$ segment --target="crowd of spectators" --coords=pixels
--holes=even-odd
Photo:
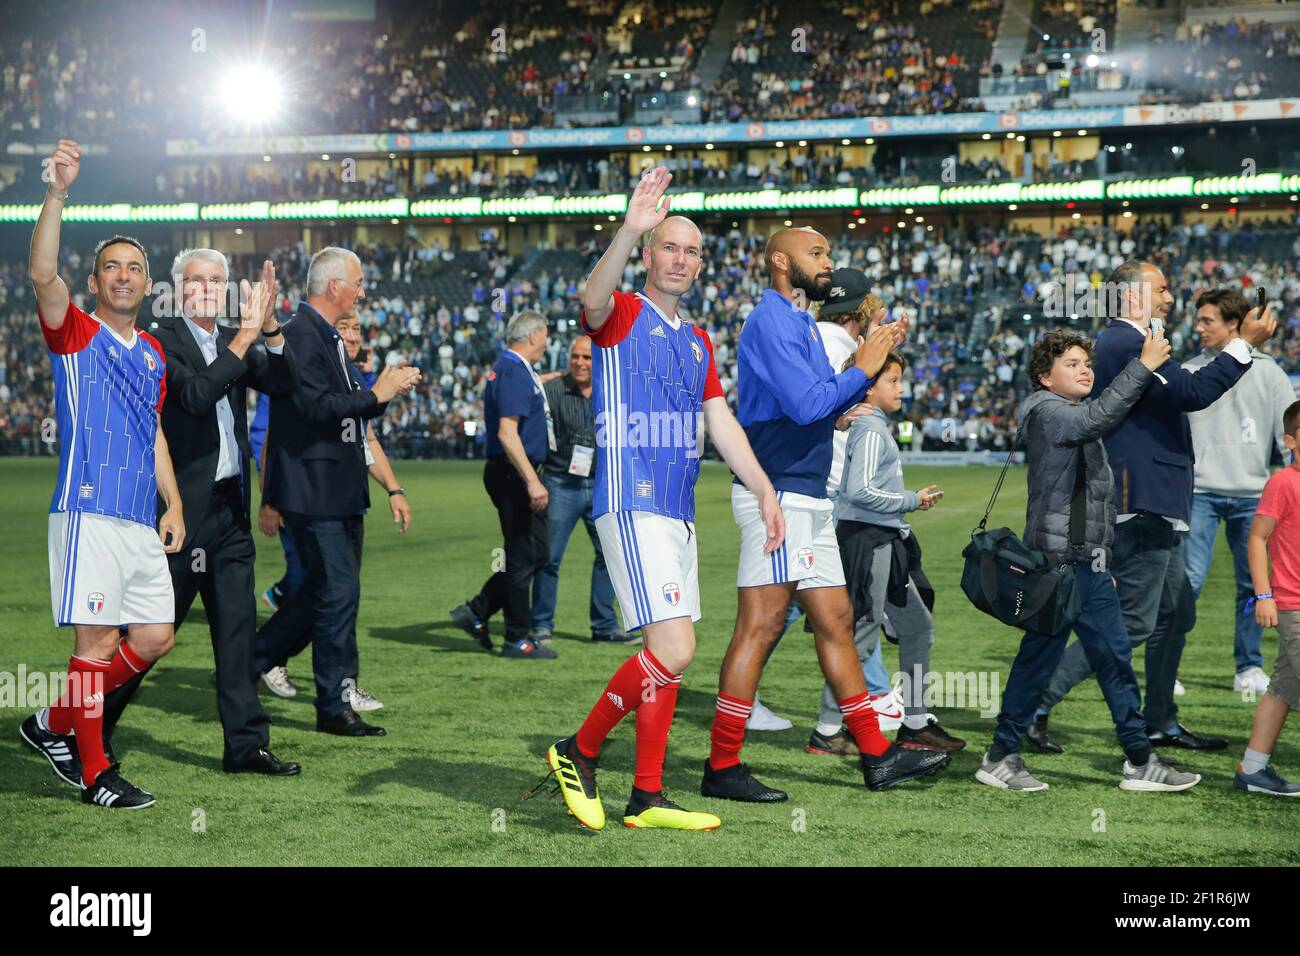
[[[706,92],[705,108],[708,119],[734,121],[753,115],[773,119],[802,119],[868,115],[946,113],[981,108],[975,93],[980,73],[987,75],[1000,0],[980,0],[959,4],[943,0],[929,0],[916,10],[901,11],[884,3],[843,4],[826,2],[808,11],[770,0],[737,26],[737,36],[719,86]],[[980,42],[981,58],[975,62],[944,32],[942,40],[932,41],[930,30],[959,13],[970,18],[962,40]]]
[[[1110,49],[1109,42],[1113,36],[1117,15],[1117,0],[1037,0],[1033,9],[1029,31],[1029,48],[1041,52],[1094,49],[1094,30],[1102,29],[1100,51]]]
[[[1157,23],[1151,37],[1146,67],[1147,89],[1141,100],[1146,103],[1176,103],[1244,100],[1282,96],[1294,91],[1300,73],[1300,31],[1293,24],[1248,23],[1243,19],[1211,24],[1200,20],[1180,22],[1172,37],[1166,37]]]
[[[1278,334],[1268,348],[1289,372],[1300,373],[1300,222],[1199,223],[1166,226],[1147,220],[1127,233],[1097,226],[1064,228],[1051,237],[982,227],[963,234],[918,224],[869,237],[839,236],[834,249],[835,266],[861,268],[893,313],[906,309],[914,318],[914,332],[905,349],[910,364],[905,376],[906,416],[916,424],[918,449],[1004,449],[1014,432],[1013,409],[1030,386],[1022,370],[1027,351],[1044,328],[1065,323],[1085,331],[1100,329],[1105,316],[1089,309],[1088,287],[1096,289],[1115,265],[1136,256],[1162,267],[1176,299],[1168,329],[1176,357],[1186,359],[1199,348],[1192,329],[1196,296],[1212,287],[1267,288],[1271,300],[1281,305]],[[377,363],[411,362],[428,372],[416,393],[393,402],[379,429],[391,454],[406,457],[481,456],[484,378],[500,351],[506,318],[519,308],[538,308],[551,320],[552,344],[543,360],[544,371],[563,369],[579,315],[582,283],[601,248],[591,240],[581,248],[515,258],[490,248],[463,252],[419,245],[358,247],[369,294],[359,304],[364,343]],[[42,423],[53,417],[51,372],[23,267],[0,264],[0,449],[9,454],[51,454]],[[703,273],[680,307],[712,336],[723,389],[733,405],[736,399],[735,347],[740,328],[767,285],[762,263],[762,239],[733,230],[706,236]],[[301,294],[309,255],[299,244],[270,252],[283,285],[280,307],[287,315]],[[61,268],[72,289],[84,289],[85,254],[67,250]],[[624,288],[638,289],[645,279],[641,260],[634,256],[623,271]],[[235,258],[235,275],[254,275],[260,255]],[[430,276],[443,275],[447,292],[431,291]],[[168,260],[165,250],[150,250],[156,265]]]
[[[210,160],[197,171],[188,167],[154,177],[154,201],[162,202],[304,201],[320,198],[362,199],[450,197],[466,196],[526,198],[539,195],[601,195],[626,192],[631,188],[628,164],[616,157],[590,156],[580,160],[546,160],[527,173],[507,167],[498,172],[499,160],[433,163],[417,174],[406,158],[370,161],[352,177],[342,175],[339,164],[281,158],[264,176],[262,165],[246,160]],[[1011,179],[1010,171],[997,158],[963,159],[946,170],[944,157],[880,150],[866,166],[847,161],[843,151],[793,148],[779,154],[732,159],[722,153],[697,150],[644,159],[645,164],[663,165],[673,173],[675,188],[736,189],[852,186],[866,188],[907,186],[931,182],[984,183]],[[1035,171],[1037,181],[1078,179],[1096,175],[1093,161],[1057,161],[1053,155],[1049,167]],[[20,182],[13,187],[15,197],[24,191]]]

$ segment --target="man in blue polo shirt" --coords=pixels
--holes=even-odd
[[[547,488],[537,474],[549,451],[557,449],[554,428],[540,378],[532,365],[543,357],[548,341],[546,318],[536,311],[517,312],[507,324],[505,349],[489,375],[485,395],[486,455],[484,485],[497,510],[504,538],[505,567],[492,574],[475,597],[451,611],[452,621],[490,651],[492,644],[486,621],[500,609],[505,613],[504,657],[527,659],[556,658],[557,652],[530,639],[530,597],[533,574],[548,560]]]

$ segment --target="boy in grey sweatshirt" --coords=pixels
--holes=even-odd
[[[904,513],[932,508],[942,495],[933,485],[914,492],[904,488],[900,453],[891,433],[888,416],[900,410],[903,396],[902,377],[906,359],[892,352],[863,401],[870,409],[849,427],[841,484],[834,508],[836,531],[855,617],[855,642],[860,660],[865,661],[875,652],[886,613],[898,638],[905,720],[894,741],[901,748],[953,751],[963,748],[966,742],[947,733],[927,710],[924,699],[934,632],[933,619],[917,585],[920,575],[920,552]],[[830,743],[839,731],[841,715],[829,685],[823,689],[821,713],[809,747],[810,752],[824,752],[817,748],[819,737]]]

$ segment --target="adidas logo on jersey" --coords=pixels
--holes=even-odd
[[[610,699],[613,704],[621,711],[625,711],[625,707],[621,697],[613,692],[607,692],[606,696]]]
[[[666,333],[661,325],[656,325],[649,334],[653,336],[667,338]]]

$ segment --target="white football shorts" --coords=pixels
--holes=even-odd
[[[756,496],[741,484],[732,484],[733,515],[741,534],[737,581],[738,588],[756,587],[781,583],[797,582],[797,590],[846,585],[833,519],[833,506],[830,500],[781,491],[777,492],[785,523],[785,537],[782,547],[766,555],[767,533]]]
[[[56,626],[86,625],[117,626],[135,623],[174,623],[175,605],[166,552],[156,530],[140,523],[106,515],[74,511],[50,513],[48,525],[48,545],[52,610]]]
[[[693,622],[701,619],[696,538],[693,523],[644,511],[620,511],[603,514],[595,521],[608,571],[628,630],[671,619],[689,616]]]

